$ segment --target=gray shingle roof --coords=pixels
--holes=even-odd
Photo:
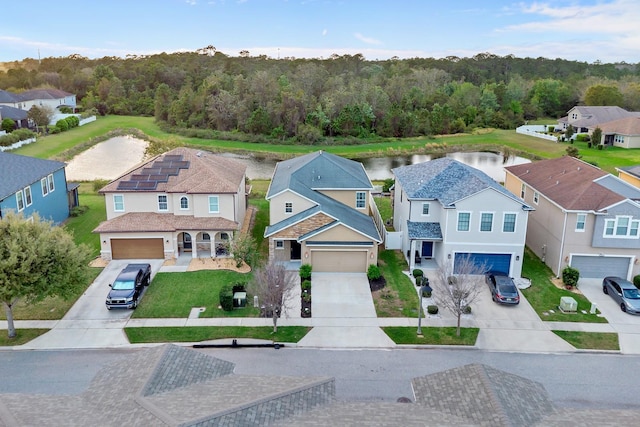
[[[417,222],[407,221],[407,226],[408,238],[411,240],[442,240],[443,238],[441,228],[439,223],[435,222]]]
[[[486,189],[491,188],[512,199],[521,203],[522,201],[508,191],[483,172],[450,158],[446,157],[418,164],[400,167],[392,170],[396,178],[401,184],[404,191],[409,199],[428,200],[438,200],[445,208],[454,206],[456,202]],[[524,205],[526,209],[531,207]]]
[[[381,237],[371,217],[317,191],[321,190],[338,189],[371,190],[373,187],[361,163],[346,159],[321,151],[281,162],[277,164],[267,196],[268,199],[286,190],[290,190],[316,203],[316,206],[268,227],[265,233],[266,237],[293,224],[319,212],[324,213],[350,228],[380,242]]]
[[[8,153],[0,152],[0,201],[21,189],[38,181],[42,178],[59,170],[65,167],[65,163],[57,161],[47,160]]]
[[[0,103],[16,103],[21,101],[21,99],[15,94],[4,90],[0,90]]]
[[[9,118],[15,121],[27,119],[28,112],[14,107],[4,105],[0,105],[0,116],[2,119]]]

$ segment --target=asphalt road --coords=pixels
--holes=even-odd
[[[396,401],[400,396],[413,397],[410,379],[470,363],[483,363],[542,383],[557,406],[576,407],[640,409],[640,387],[637,372],[640,356],[584,353],[572,354],[531,354],[491,352],[471,350],[350,350],[256,349],[242,348],[238,349],[204,349],[198,350],[236,364],[236,374],[300,376],[330,376],[336,378],[336,396],[341,400],[378,401]],[[134,350],[68,350],[64,351],[0,351],[0,393],[61,394],[78,394],[84,390],[98,371],[111,362],[118,363],[126,353]]]

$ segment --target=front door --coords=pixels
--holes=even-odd
[[[300,260],[301,258],[301,244],[297,242],[292,240],[291,242],[290,257],[291,260]]]
[[[184,251],[191,251],[192,249],[192,242],[191,235],[187,233],[183,233],[183,245]]]
[[[433,242],[429,241],[423,241],[422,243],[421,256],[425,258],[432,258],[433,256]]]

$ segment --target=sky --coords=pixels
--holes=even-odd
[[[640,0],[555,0],[551,2],[534,1],[462,0],[437,1],[429,0],[67,0],[60,2],[49,0],[3,1],[0,10],[0,63],[28,58],[62,57],[77,54],[90,58],[194,51],[210,45],[228,56],[238,56],[244,49],[252,56],[265,55],[272,58],[327,58],[333,55],[362,55],[369,60],[423,57],[441,58],[449,56],[469,57],[486,52],[500,56],[560,58],[579,61],[608,63],[615,62],[640,63]]]

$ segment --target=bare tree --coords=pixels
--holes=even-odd
[[[254,295],[258,296],[261,306],[265,308],[265,313],[272,317],[274,327],[273,332],[277,333],[277,322],[280,315],[286,315],[288,310],[291,309],[291,295],[297,284],[297,275],[291,271],[287,271],[283,264],[271,261],[263,267],[257,268],[254,273],[253,279],[250,284],[250,289]]]
[[[456,259],[455,272],[454,265],[452,261],[440,266],[436,273],[436,279],[432,285],[433,289],[432,296],[438,306],[447,310],[457,317],[457,329],[456,334],[460,337],[460,330],[461,316],[469,306],[480,298],[482,290],[483,274],[487,271],[487,266],[475,264],[467,255]]]

